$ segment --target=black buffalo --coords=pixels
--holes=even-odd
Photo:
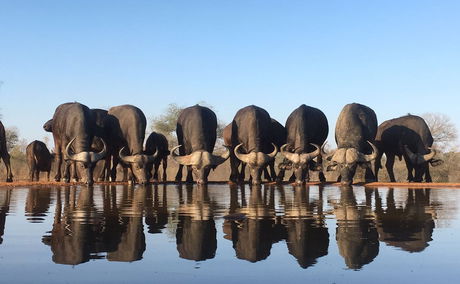
[[[7,175],[6,182],[12,182],[13,177],[11,168],[10,163],[10,155],[8,154],[6,140],[6,135],[5,130],[3,125],[0,120],[0,155],[2,159],[5,164],[7,172]]]
[[[213,111],[206,107],[197,105],[183,109],[178,118],[176,131],[178,142],[178,146],[174,147],[171,152],[173,159],[179,164],[179,168],[175,180],[180,182],[182,178],[182,170],[184,165],[187,166],[187,182],[193,182],[192,172],[198,183],[206,183],[210,171],[226,160],[230,154],[228,150],[220,156],[212,155],[217,137],[217,118]],[[179,147],[179,156],[174,152]]]
[[[143,112],[138,108],[131,105],[121,105],[109,109],[105,123],[106,123],[107,134],[110,139],[112,148],[112,159],[111,180],[116,181],[116,168],[120,160],[125,164],[129,166],[131,175],[130,181],[136,180],[139,183],[144,184],[148,182],[147,177],[146,166],[155,160],[156,154],[152,155],[148,155],[144,154],[143,148],[146,126],[146,118]]]
[[[302,104],[290,114],[286,122],[287,140],[286,144],[281,147],[281,153],[291,162],[297,183],[309,182],[309,168],[316,168],[312,160],[316,157],[317,161],[316,165],[322,170],[322,153],[318,145],[323,145],[327,137],[329,131],[327,118],[321,110]],[[320,181],[324,182],[326,180],[321,170],[319,176]],[[281,169],[280,176],[284,176],[284,169]]]
[[[56,108],[52,122],[52,130],[56,152],[55,156],[57,172],[55,178],[56,182],[61,179],[61,168],[63,155],[66,161],[64,172],[64,178],[65,182],[70,182],[70,176],[69,168],[72,161],[76,162],[79,171],[82,175],[82,180],[90,186],[93,182],[93,172],[95,164],[106,155],[106,149],[105,147],[98,153],[91,151],[91,145],[93,140],[95,128],[95,122],[92,114],[87,106],[75,102],[62,104]]]
[[[107,153],[102,165],[102,170],[99,175],[98,180],[103,181],[108,181],[110,176],[111,164],[111,158],[113,154],[113,140],[111,140],[108,133],[109,133],[107,122],[108,111],[103,109],[90,109],[91,112],[96,125],[95,126],[95,136],[92,143],[91,148],[95,151],[101,151],[104,146],[104,141],[106,144]]]
[[[391,181],[395,182],[393,167],[396,155],[400,159],[404,157],[408,172],[407,180],[421,182],[424,174],[426,182],[431,182],[431,178],[428,163],[436,165],[441,161],[433,159],[436,152],[430,149],[433,143],[433,138],[429,128],[424,119],[418,116],[409,115],[398,118],[388,120],[379,125],[375,141],[376,145],[379,150],[379,155],[376,160],[375,165],[375,174],[377,178],[379,168],[381,168],[381,158],[384,153],[387,159],[386,164],[386,168]],[[412,173],[415,168],[415,177]]]
[[[92,151],[101,151],[105,146],[107,152],[104,160],[103,169],[98,179],[101,181],[108,180],[110,175],[110,160],[113,149],[111,141],[108,136],[108,132],[106,124],[107,114],[107,110],[99,109],[90,109],[95,124],[94,129],[94,135],[91,147]],[[43,125],[43,129],[48,132],[53,132],[53,119],[50,119]],[[79,177],[74,176],[75,180]]]
[[[365,178],[367,182],[376,180],[370,168],[370,162],[376,158],[378,154],[378,150],[373,143],[377,132],[377,120],[375,112],[368,107],[357,103],[353,103],[345,106],[339,115],[335,130],[335,138],[338,149],[331,155],[327,159],[333,162],[327,169],[335,169],[339,170],[341,183],[344,185],[351,185],[358,165],[366,168]]]
[[[275,144],[278,148],[286,143],[286,131],[285,127],[276,120],[272,118],[271,121],[271,125],[270,136],[273,144]],[[264,176],[266,180],[270,181],[274,181],[278,178],[275,169],[275,161],[273,158],[267,165],[264,169]],[[232,145],[232,122],[224,128],[223,133],[223,137],[225,146],[232,149],[237,145]],[[239,179],[242,181],[244,180],[244,175],[246,163],[241,163],[241,170],[237,173],[232,172],[230,177],[230,181],[235,182]],[[232,150],[231,152],[231,156],[238,161]],[[279,174],[284,176],[284,171]]]
[[[234,155],[231,156],[231,175],[230,180],[233,182],[240,181],[244,181],[244,171],[238,174],[238,167],[241,162],[248,165],[253,184],[261,184],[261,173],[265,168],[275,157],[278,151],[277,146],[273,143],[272,130],[272,122],[270,116],[267,111],[254,105],[251,105],[239,110],[232,121],[231,132],[231,142],[229,143],[233,148]]]
[[[271,128],[272,126],[271,133],[272,143],[276,145],[279,148],[286,143],[287,136],[287,132],[285,127],[276,120],[272,118],[271,119]],[[264,170],[264,175],[267,180],[271,181],[275,181],[277,176],[276,174],[275,167],[275,161],[274,159],[269,162],[267,167]],[[270,175],[268,172],[268,167],[270,170]]]
[[[50,178],[51,167],[53,159],[53,155],[49,151],[45,143],[40,141],[36,140],[29,144],[26,148],[26,153],[27,161],[29,168],[29,172],[30,180],[34,182],[34,179],[39,182],[39,172],[47,172],[47,179],[49,182]]]
[[[163,174],[162,178],[165,183],[167,179],[166,168],[167,170],[167,158],[170,153],[168,143],[168,141],[165,136],[159,133],[152,132],[147,139],[145,145],[145,154],[151,155],[157,152],[157,156],[153,163],[148,164],[147,168],[148,180],[152,174],[152,168],[153,170],[153,180],[158,182],[158,170],[161,162],[163,166]]]

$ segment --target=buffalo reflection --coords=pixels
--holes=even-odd
[[[376,213],[378,224],[379,239],[391,246],[397,247],[409,252],[421,252],[428,246],[428,242],[432,240],[432,235],[435,224],[434,223],[432,214],[428,211],[430,203],[430,189],[408,189],[406,202],[404,207],[397,207],[394,196],[394,189],[390,188],[387,194],[386,202],[387,206],[386,211],[382,207],[381,197],[376,197]]]
[[[371,206],[371,190],[366,189],[366,202],[365,206],[358,206],[356,200],[352,187],[340,187],[340,201],[334,207],[334,213],[337,220],[336,239],[340,255],[345,259],[346,266],[351,269],[360,269],[364,265],[372,262],[379,252],[379,247],[378,234],[376,228]]]
[[[325,225],[325,219],[323,214],[322,205],[323,201],[322,188],[319,189],[319,200],[311,202],[309,197],[310,191],[309,187],[302,186],[294,187],[294,195],[293,200],[290,204],[286,204],[284,221],[287,228],[287,244],[289,253],[295,257],[302,268],[307,268],[315,264],[317,258],[328,255],[329,237],[328,229]]]
[[[55,263],[75,265],[94,259],[103,258],[102,253],[107,253],[107,259],[114,261],[133,261],[141,259],[145,248],[145,239],[142,226],[142,207],[145,196],[145,188],[140,187],[134,192],[133,188],[124,187],[122,192],[121,205],[116,204],[117,200],[117,189],[112,186],[102,187],[102,199],[103,203],[102,210],[97,210],[94,200],[94,191],[92,187],[86,188],[82,187],[77,195],[77,188],[65,187],[63,195],[60,189],[56,190],[56,203],[55,216],[52,230],[49,235],[43,236],[43,242],[51,247],[53,254],[52,258]]]
[[[0,244],[4,243],[3,242],[3,238],[6,220],[6,217],[9,211],[12,189],[8,189],[4,190],[0,190]]]
[[[156,183],[153,187],[153,193],[151,186],[147,188],[146,206],[146,210],[145,222],[148,227],[148,233],[153,234],[161,233],[168,223],[168,216],[169,218],[168,209],[167,188],[166,184],[163,184],[160,198],[159,188]]]
[[[244,192],[242,192],[242,206],[239,208],[231,208],[230,212],[235,212],[225,218],[227,219],[224,223],[224,230],[229,234],[226,238],[232,240],[234,249],[235,249],[237,258],[247,260],[251,262],[255,262],[266,259],[270,255],[270,251],[273,243],[277,242],[285,238],[285,233],[284,226],[275,223],[274,188],[264,186],[264,190],[254,185],[250,190],[249,202],[246,204],[244,196]],[[231,197],[235,198],[238,195],[232,192]],[[233,201],[229,202],[234,205],[238,202]],[[230,190],[237,190],[237,188],[233,188]],[[230,230],[226,229],[230,226]]]
[[[213,212],[208,193],[208,189],[206,185],[201,185],[195,188],[190,187],[186,188],[187,194],[186,201],[181,203],[179,209],[179,221],[176,236],[177,249],[181,258],[198,261],[214,258],[217,246],[215,223],[213,219]]]
[[[26,201],[25,209],[27,220],[31,222],[35,222],[39,223],[44,221],[49,209],[51,201],[51,188],[43,187],[45,188],[29,188]]]
[[[121,222],[124,227],[124,229],[121,235],[121,239],[115,251],[109,251],[106,258],[110,261],[114,261],[129,262],[136,261],[141,259],[146,248],[145,237],[143,230],[143,224],[142,222],[146,197],[146,186],[140,185],[135,188],[131,186],[124,186],[122,193],[122,203],[119,210]]]

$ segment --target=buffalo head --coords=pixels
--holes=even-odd
[[[261,175],[262,171],[269,162],[273,160],[278,152],[277,146],[273,142],[272,144],[274,148],[273,152],[269,154],[266,154],[262,152],[255,152],[253,151],[247,154],[243,154],[239,152],[240,147],[244,144],[241,143],[235,147],[234,152],[235,156],[244,163],[248,165],[252,179],[253,184],[261,184]]]
[[[367,141],[372,148],[372,154],[364,154],[360,152],[354,148],[340,148],[338,149],[326,159],[331,161],[332,165],[328,166],[328,170],[338,170],[340,174],[341,178],[341,185],[351,185],[358,165],[369,163],[377,158],[378,152],[377,148],[371,142]]]
[[[140,154],[130,155],[124,155],[122,151],[126,148],[124,146],[119,152],[120,159],[126,164],[130,166],[133,174],[138,183],[143,184],[147,184],[148,182],[146,169],[148,164],[153,163],[158,154],[157,149],[153,155]]]
[[[79,167],[79,170],[82,174],[82,181],[89,185],[93,185],[93,174],[94,168],[97,162],[105,157],[106,153],[107,153],[105,140],[101,139],[103,145],[103,149],[99,153],[87,151],[83,151],[78,153],[73,153],[71,150],[71,146],[76,138],[73,138],[67,145],[65,151],[66,159],[68,160],[75,161],[77,166]]]
[[[284,144],[280,149],[281,154],[285,156],[292,164],[292,169],[296,177],[296,184],[302,184],[306,179],[306,173],[308,173],[308,167],[309,161],[321,154],[320,147],[315,144],[311,144],[317,149],[310,153],[293,153],[286,150],[288,144]]]
[[[221,155],[214,155],[207,151],[195,151],[188,155],[180,156],[176,154],[175,150],[181,147],[183,145],[178,145],[171,150],[171,154],[173,159],[179,164],[192,167],[192,172],[198,184],[207,183],[207,180],[210,170],[216,167],[224,162],[230,155],[229,148],[225,147],[226,151]]]
[[[429,148],[430,152],[427,154],[413,153],[407,145],[404,145],[404,154],[405,152],[407,158],[414,168],[415,170],[414,182],[421,182],[422,180],[423,174],[425,173],[428,166],[428,162],[429,162],[433,159],[436,154],[436,150]]]

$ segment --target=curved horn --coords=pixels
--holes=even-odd
[[[65,149],[65,157],[66,155],[67,159],[74,160],[75,158],[75,154],[70,152],[70,148],[73,142],[75,141],[76,137],[74,137],[67,145]]]
[[[280,151],[282,155],[286,157],[289,161],[293,162],[297,162],[298,160],[298,154],[294,153],[292,153],[286,150],[286,148],[288,145],[289,144],[285,144],[281,146]]]
[[[94,163],[102,159],[106,156],[107,150],[107,146],[105,142],[101,137],[100,139],[103,144],[103,148],[99,153],[95,153],[92,157],[91,162]]]
[[[234,153],[237,158],[243,162],[248,163],[249,161],[249,154],[243,154],[239,152],[239,148],[244,144],[242,143],[241,143],[234,148]]]
[[[230,151],[228,147],[226,146],[224,146],[226,150],[223,154],[219,156],[217,155],[212,155],[212,164],[216,166],[221,164],[230,157]]]
[[[372,153],[370,154],[365,155],[360,152],[359,155],[360,153],[358,160],[359,158],[359,162],[370,162],[376,159],[378,155],[378,150],[376,146],[372,143],[369,141],[366,142],[372,147]]]
[[[278,152],[278,148],[274,143],[270,143],[273,145],[274,149],[275,150],[271,153],[266,155],[271,159],[274,159],[276,155]]]
[[[123,154],[123,150],[127,147],[124,147],[120,149],[119,154],[120,159],[125,163],[130,163],[134,162],[134,156],[127,156]]]
[[[183,145],[179,145],[175,147],[171,150],[171,155],[174,160],[179,164],[189,166],[187,165],[191,165],[191,155],[181,156],[177,155],[175,151],[177,149],[181,147]]]
[[[311,143],[309,144],[317,148],[316,149],[316,150],[312,152],[304,154],[301,155],[303,161],[307,162],[311,160],[320,155],[322,151],[320,147],[318,145]]]
[[[428,162],[429,160],[433,159],[436,154],[436,150],[431,148],[428,149],[430,149],[430,153],[423,155],[423,157],[424,161]]]
[[[151,155],[146,155],[147,159],[149,163],[153,163],[156,158],[157,158],[159,152],[157,147],[156,149],[155,147],[155,152]]]

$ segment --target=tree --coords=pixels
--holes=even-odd
[[[443,151],[448,151],[455,147],[455,143],[457,142],[458,134],[457,130],[455,126],[451,121],[450,117],[444,114],[438,113],[423,113],[422,116],[430,129],[431,133],[433,137],[436,148]]]
[[[166,111],[162,115],[152,118],[151,123],[151,130],[165,135],[169,142],[173,141],[175,137],[175,133],[177,121],[179,115],[183,108],[174,103],[168,105]]]
[[[19,132],[17,128],[15,127],[11,127],[6,129],[5,130],[5,135],[7,146],[7,151],[9,152],[18,144],[19,140]]]

